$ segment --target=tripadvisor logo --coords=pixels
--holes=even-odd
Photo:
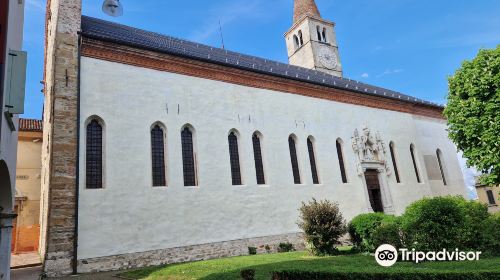
[[[453,251],[449,251],[445,249],[437,252],[433,251],[424,252],[422,251],[417,251],[414,249],[410,250],[403,248],[397,250],[393,245],[385,244],[378,247],[375,253],[375,258],[378,264],[385,267],[389,267],[395,264],[400,256],[401,261],[411,261],[417,263],[424,261],[478,261],[481,254],[481,251],[471,251],[467,252],[456,249]]]

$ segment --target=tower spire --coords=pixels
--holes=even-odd
[[[293,20],[295,24],[298,20],[299,20],[306,15],[318,17],[321,17],[320,13],[314,0],[294,0],[294,15]]]

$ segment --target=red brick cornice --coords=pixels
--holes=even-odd
[[[239,69],[161,53],[134,48],[113,43],[99,41],[94,39],[84,38],[82,46],[82,56],[130,65],[191,76],[214,80],[246,86],[284,92],[345,103],[412,114],[435,118],[443,119],[442,109],[421,104],[417,104],[381,97],[367,95],[308,83]]]

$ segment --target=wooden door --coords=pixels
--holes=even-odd
[[[365,173],[365,178],[369,196],[370,203],[372,208],[374,212],[383,212],[383,206],[382,202],[380,184],[378,176],[378,172],[375,170],[367,170]]]

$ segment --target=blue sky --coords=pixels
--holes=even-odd
[[[444,1],[418,0],[315,0],[323,17],[336,22],[337,39],[345,77],[384,87],[438,103],[444,103],[447,90],[447,79],[460,65],[462,61],[473,58],[480,48],[493,48],[500,43],[500,1],[494,0],[469,1],[463,0]],[[293,0],[188,0],[184,1],[136,0],[121,0],[124,6],[124,16],[112,19],[101,12],[102,0],[83,0],[83,14],[88,15],[215,46],[221,46],[218,25],[219,19],[222,24],[226,48],[235,51],[280,61],[288,62],[283,34],[291,26],[293,5]],[[42,93],[44,33],[45,0],[26,0],[24,35],[24,48],[29,54],[25,118],[41,118],[43,103]]]

